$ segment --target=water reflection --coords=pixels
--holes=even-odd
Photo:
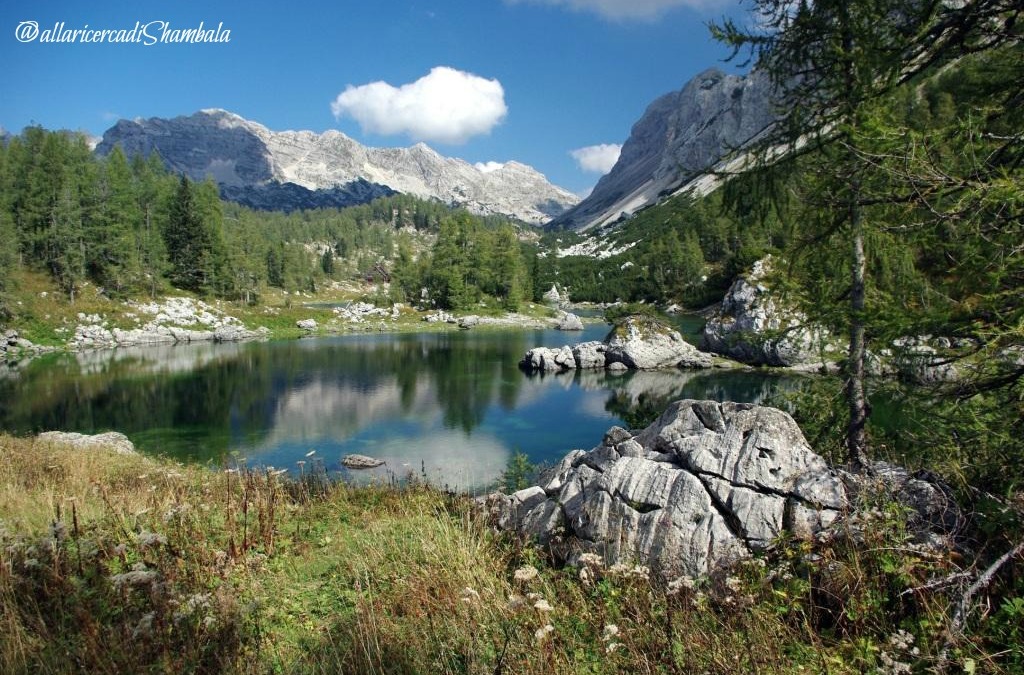
[[[54,356],[36,361],[0,382],[0,428],[20,434],[59,429],[92,433],[110,429],[125,432],[143,450],[188,460],[218,464],[234,451],[251,463],[295,469],[311,450],[333,472],[344,454],[359,453],[382,458],[388,463],[381,471],[357,474],[364,480],[414,473],[444,486],[473,490],[495,481],[514,451],[525,451],[534,462],[555,461],[571,448],[593,448],[610,425],[645,426],[672,400],[683,397],[758,401],[793,379],[749,372],[643,372],[615,376],[592,372],[527,377],[515,365],[527,349],[536,345],[557,346],[571,340],[599,339],[607,329],[597,324],[581,335],[549,331],[469,332],[388,336],[368,335],[279,342],[123,349]]]

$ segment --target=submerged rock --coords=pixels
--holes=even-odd
[[[38,440],[52,443],[69,445],[77,449],[86,450],[108,450],[118,454],[131,455],[137,454],[134,444],[123,434],[116,432],[109,432],[93,435],[86,435],[79,433],[57,431],[43,432],[37,436]]]
[[[509,496],[494,494],[481,500],[498,526],[534,538],[564,560],[580,552],[600,553],[609,564],[617,562],[646,564],[666,575],[703,575],[723,564],[765,547],[785,530],[808,538],[830,525],[847,503],[844,483],[808,445],[796,423],[782,410],[748,404],[684,400],[672,403],[656,422],[636,435],[620,428],[611,428],[600,445],[588,452],[574,451],[542,476],[539,485]]]

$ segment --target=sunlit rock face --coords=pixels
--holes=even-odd
[[[546,548],[567,559],[584,551],[602,555],[606,562],[640,563],[667,575],[701,576],[721,565],[765,547],[785,530],[807,538],[834,522],[846,504],[845,488],[839,476],[810,448],[792,417],[780,410],[751,404],[683,400],[672,403],[656,422],[637,434],[613,426],[600,445],[588,452],[574,451],[541,477],[540,485],[507,496],[494,494],[484,500],[499,526],[538,539]]]
[[[285,210],[323,206],[344,207],[398,192],[465,207],[474,213],[507,215],[533,224],[543,224],[578,203],[577,195],[549,183],[543,175],[527,165],[512,161],[484,171],[462,160],[443,156],[421,142],[409,148],[370,148],[362,145],[339,131],[330,130],[320,134],[309,131],[275,131],[227,111],[213,109],[171,119],[121,120],[106,132],[96,152],[106,154],[119,144],[127,155],[158,153],[171,169],[200,181],[209,176],[220,185],[224,197],[255,208]]]
[[[607,224],[653,203],[666,194],[702,176],[728,154],[757,136],[776,118],[771,100],[773,88],[767,75],[757,70],[746,76],[729,75],[713,68],[699,74],[678,91],[667,94],[655,100],[633,127],[612,170],[600,180],[587,198],[554,221],[552,225],[582,230]]]

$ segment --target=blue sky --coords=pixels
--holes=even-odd
[[[407,146],[421,139],[442,153],[476,163],[518,161],[531,165],[565,188],[581,193],[597,181],[601,164],[615,148],[570,154],[584,147],[621,144],[647,105],[657,96],[681,87],[690,77],[711,66],[736,70],[722,61],[728,52],[709,38],[705,22],[740,10],[736,0],[316,0],[229,2],[222,0],[6,0],[0,10],[0,61],[6,76],[0,103],[0,125],[12,132],[34,122],[49,128],[81,129],[98,136],[118,118],[171,117],[206,108],[224,108],[274,129],[339,130],[371,146]],[[60,21],[66,29],[129,29],[149,22],[149,33],[159,38],[162,21],[172,28],[229,28],[230,42],[215,44],[42,43],[40,36]],[[19,25],[37,21],[39,36],[25,43],[18,40]]]

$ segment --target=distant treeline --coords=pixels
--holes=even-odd
[[[475,217],[437,202],[398,195],[355,207],[297,212],[289,214],[255,211],[221,200],[212,181],[196,182],[168,171],[158,155],[126,157],[117,147],[105,157],[94,156],[84,135],[30,127],[0,146],[0,293],[9,288],[19,268],[45,271],[72,302],[86,281],[96,285],[109,297],[155,295],[173,288],[253,303],[267,286],[290,290],[311,290],[326,279],[360,278],[379,264],[386,270],[397,267],[396,297],[448,308],[466,306],[488,295],[509,306],[531,295],[515,227],[507,219]]]

